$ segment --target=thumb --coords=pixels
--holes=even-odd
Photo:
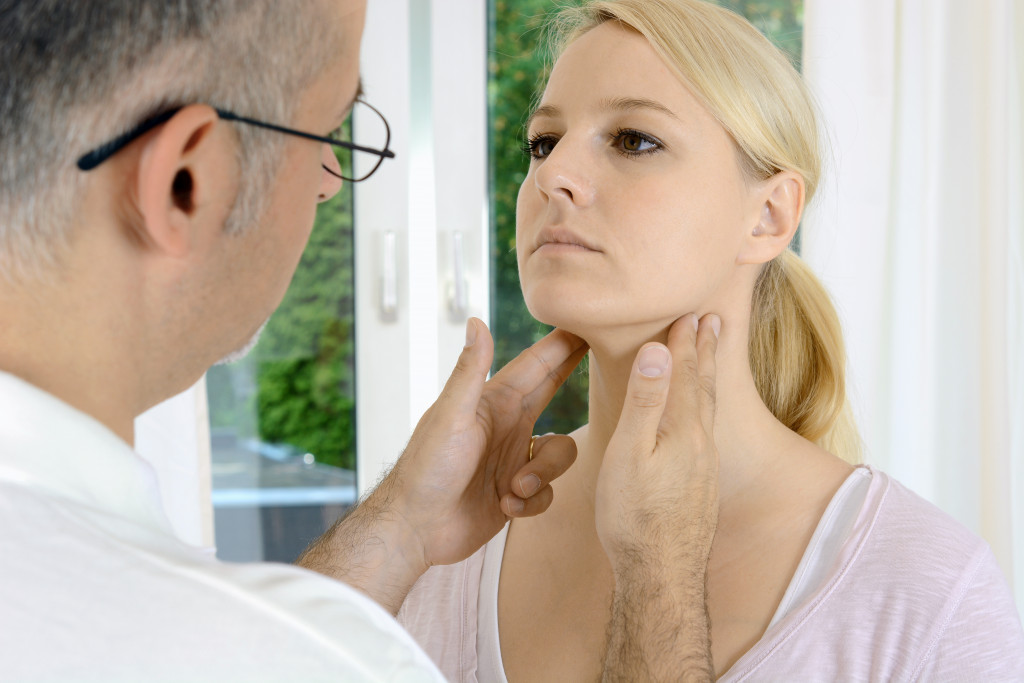
[[[649,455],[656,447],[658,430],[666,403],[671,375],[671,354],[665,345],[653,342],[641,347],[633,366],[621,415],[609,446],[618,452],[631,452],[638,456]]]
[[[466,343],[437,403],[459,412],[475,412],[493,359],[493,341],[485,324],[477,318],[468,318],[466,330]]]

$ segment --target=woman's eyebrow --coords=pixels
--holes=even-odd
[[[528,117],[525,124],[525,128],[529,129],[534,119],[540,117],[544,117],[557,118],[561,113],[559,109],[552,105],[542,105],[533,110]]]
[[[650,109],[662,113],[678,120],[680,119],[673,111],[666,106],[654,100],[643,98],[634,98],[624,97],[604,100],[600,103],[603,108],[624,111],[630,111],[638,109]]]
[[[674,112],[666,106],[654,100],[643,98],[622,97],[603,100],[599,103],[602,109],[621,111],[631,111],[639,109],[646,109],[655,111],[680,120]],[[561,110],[553,105],[547,104],[539,107],[531,113],[526,122],[527,130],[535,118],[541,117],[558,118],[561,114]]]

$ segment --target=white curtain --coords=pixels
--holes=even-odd
[[[1024,607],[1024,172],[1022,85],[1024,78],[1024,3],[1017,0],[805,0],[803,71],[820,104],[830,143],[829,171],[816,204],[809,211],[804,224],[802,251],[834,295],[844,325],[850,363],[850,388],[869,463],[883,469],[987,539],[1015,592],[1019,608]]]

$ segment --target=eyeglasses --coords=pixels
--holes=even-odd
[[[321,136],[238,115],[226,110],[214,108],[220,119],[254,126],[323,143],[345,152],[351,157],[353,152],[359,152],[375,156],[376,160],[368,170],[356,175],[352,158],[340,160],[342,169],[348,168],[354,171],[346,174],[344,170],[340,174],[323,165],[325,171],[336,177],[349,182],[359,182],[367,179],[379,168],[385,158],[394,158],[395,154],[389,149],[390,141],[390,128],[382,113],[371,105],[361,100],[357,100],[356,105],[365,107],[375,113],[380,122],[373,121],[368,127],[371,131],[375,131],[374,138],[382,138],[382,148],[361,145],[331,137]],[[81,156],[77,161],[77,167],[83,171],[91,171],[132,142],[154,128],[170,120],[182,107],[178,107],[147,119],[131,130]]]

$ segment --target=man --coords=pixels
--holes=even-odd
[[[491,337],[480,321],[468,322],[466,347],[440,398],[424,416],[394,470],[358,508],[311,547],[298,563],[342,583],[293,566],[223,564],[176,540],[162,511],[152,471],[131,449],[134,416],[194,383],[211,364],[247,345],[282,298],[311,230],[316,204],[338,192],[341,172],[329,145],[312,139],[338,127],[359,95],[358,57],[366,0],[311,0],[298,6],[273,0],[116,0],[70,3],[57,0],[0,0],[0,273],[0,677],[13,680],[419,680],[439,677],[433,666],[391,618],[418,577],[432,564],[461,561],[494,535],[511,517],[539,514],[551,503],[550,482],[572,464],[576,448],[566,436],[530,438],[534,421],[586,351],[583,341],[557,330],[485,383],[492,356]],[[678,450],[659,424],[672,374],[674,394],[697,384],[660,344],[641,351],[615,443],[621,457],[642,457],[652,464]],[[608,657],[610,678],[641,670],[651,644],[633,642],[622,634],[644,634],[643,617],[618,604],[619,616]],[[609,543],[627,540],[643,516],[642,501],[616,499],[614,489],[603,502]],[[677,605],[684,627],[674,634],[707,655],[703,603]],[[715,506],[713,448],[693,461],[708,483],[687,505]],[[701,582],[713,525],[694,536],[693,571]],[[713,371],[714,337],[702,323],[699,342],[703,372]],[[670,342],[672,355],[696,354],[693,331]],[[641,588],[643,571],[622,595]]]

